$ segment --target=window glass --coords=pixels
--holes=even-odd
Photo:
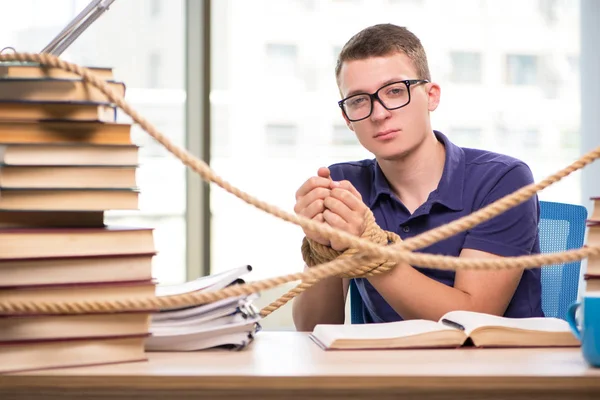
[[[125,99],[130,105],[170,139],[182,147],[185,143],[185,63],[184,0],[128,0],[114,2],[60,57],[83,66],[105,66],[114,68],[115,79],[125,82],[127,88]],[[184,281],[186,272],[186,245],[185,202],[186,194],[185,169],[181,162],[168,152],[135,124],[132,131],[133,141],[141,147],[137,180],[141,191],[138,211],[108,211],[105,215],[105,224],[148,226],[155,228],[155,242],[158,254],[153,261],[153,274],[159,283],[174,283]],[[0,8],[4,17],[0,29],[0,48],[11,46],[22,52],[39,52],[77,15],[90,3],[86,0],[0,0]],[[130,118],[119,109],[118,122],[131,122]]]

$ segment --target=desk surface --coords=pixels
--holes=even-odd
[[[436,398],[470,397],[479,394],[491,399],[509,396],[513,399],[539,396],[545,398],[586,398],[594,395],[600,397],[600,369],[590,368],[583,359],[579,349],[458,349],[436,350],[346,351],[325,351],[316,346],[305,333],[289,332],[260,332],[252,346],[240,352],[208,351],[189,353],[148,353],[149,361],[116,365],[65,369],[0,376],[0,398],[5,399],[27,394],[32,398],[36,394],[42,398],[70,398],[81,398],[83,392],[95,398],[129,398],[139,395],[148,398],[183,398],[200,396],[237,398],[248,397],[274,398],[280,396],[290,399],[297,397],[359,398],[362,394],[371,399],[375,393],[421,397],[427,394],[435,394]]]

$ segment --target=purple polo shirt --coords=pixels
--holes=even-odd
[[[458,147],[440,132],[435,131],[436,137],[446,148],[446,157],[442,176],[437,189],[430,194],[426,202],[411,214],[393,193],[377,162],[371,159],[353,162],[338,163],[330,166],[332,180],[349,180],[361,194],[364,202],[373,212],[378,224],[382,229],[395,232],[404,240],[467,215],[534,181],[529,166],[517,159],[488,151]],[[540,253],[538,232],[539,214],[538,197],[533,197],[527,201],[496,217],[473,228],[417,251],[439,255],[458,256],[464,247],[508,257]],[[514,295],[504,315],[516,318],[542,316],[540,268],[525,270]],[[363,314],[365,322],[385,322],[402,320],[402,316],[398,315],[366,279],[359,278],[355,280],[364,305]],[[454,284],[455,272],[416,267],[421,272],[431,278],[450,286]]]

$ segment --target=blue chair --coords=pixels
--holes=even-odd
[[[586,227],[587,211],[585,206],[544,201],[540,201],[540,221],[539,225],[540,245],[541,253],[559,252],[574,249],[581,248],[584,242]],[[543,267],[541,276],[542,290],[542,309],[547,317],[556,317],[564,319],[569,305],[577,299],[580,279],[580,272],[581,260],[569,263]],[[364,323],[363,314],[363,304],[355,282],[351,279],[349,288],[351,319],[352,324]]]

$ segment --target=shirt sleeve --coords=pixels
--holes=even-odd
[[[539,216],[539,202],[536,194],[522,203],[489,220],[474,227],[467,232],[463,248],[473,249],[507,257],[521,256],[531,254],[539,242],[538,232]],[[525,163],[519,163],[511,168],[498,179],[477,209],[482,208],[519,189],[534,182],[531,171]]]

